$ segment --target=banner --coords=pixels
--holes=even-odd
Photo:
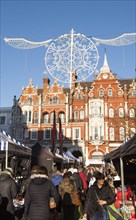
[[[63,155],[63,139],[62,128],[61,119],[59,116],[59,144],[60,150],[60,154]]]
[[[53,154],[55,151],[56,135],[56,114],[54,109],[53,116],[53,123],[52,136],[52,147],[51,150]]]

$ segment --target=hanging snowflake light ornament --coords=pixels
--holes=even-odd
[[[66,83],[70,83],[71,81],[72,72],[75,71],[77,76],[78,81],[81,81],[90,76],[95,70],[98,64],[98,61],[99,57],[97,48],[90,38],[88,38],[84,35],[78,34],[74,34],[73,30],[72,29],[71,34],[64,35],[60,37],[51,43],[51,44],[48,48],[45,57],[45,64],[48,71],[52,76],[62,82]]]
[[[96,45],[103,44],[113,46],[123,46],[132,44],[136,42],[136,33],[127,33],[113,39],[100,39],[92,37],[88,37],[80,33],[76,34],[72,28],[70,34],[65,34],[61,36],[56,39],[50,39],[46,41],[40,42],[32,42],[22,38],[4,38],[5,42],[11,46],[20,49],[31,49],[43,46],[48,47],[45,56],[45,65],[48,72],[56,79],[62,82],[66,83],[70,83],[70,87],[71,89],[72,77],[72,71],[76,72],[77,77],[77,81],[83,81],[93,73],[96,69],[98,64],[99,58],[99,54]]]

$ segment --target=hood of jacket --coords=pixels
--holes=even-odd
[[[43,184],[48,180],[48,176],[44,174],[32,174],[30,178],[31,180],[34,184],[39,185]]]

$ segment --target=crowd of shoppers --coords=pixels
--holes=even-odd
[[[63,169],[61,172],[56,166],[51,174],[48,174],[48,170],[43,166],[35,166],[32,168],[30,176],[27,178],[25,177],[21,185],[18,189],[14,179],[12,171],[7,169],[7,170],[1,172],[0,177],[0,219],[3,220],[82,220],[110,220],[107,209],[107,205],[115,204],[116,198],[116,191],[114,186],[111,182],[111,179],[107,178],[106,177],[104,170],[90,167],[87,169],[84,167],[76,167],[72,164],[69,169]],[[24,204],[20,210],[15,213],[15,208],[12,200],[16,198],[17,194],[24,198]],[[51,210],[50,203],[51,198],[55,199],[53,208]],[[17,212],[21,212],[20,216]]]

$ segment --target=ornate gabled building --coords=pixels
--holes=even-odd
[[[20,128],[16,127],[20,133],[18,136],[22,138],[23,142],[29,146],[32,146],[38,139],[42,145],[47,148],[50,148],[52,144],[51,136],[53,125],[53,115],[54,109],[56,114],[56,127],[57,131],[56,148],[59,148],[59,123],[58,118],[61,118],[63,138],[63,146],[73,153],[76,156],[83,156],[86,164],[97,164],[102,160],[100,160],[104,154],[109,152],[119,146],[128,138],[132,136],[136,131],[136,84],[135,79],[118,80],[116,74],[112,74],[108,65],[107,59],[105,54],[104,62],[103,66],[100,70],[99,74],[94,76],[94,81],[90,82],[76,82],[77,77],[75,72],[73,72],[72,79],[71,89],[67,88],[61,87],[55,79],[53,86],[50,86],[50,81],[47,77],[43,79],[43,88],[34,87],[31,80],[26,88],[22,88],[22,93],[17,102],[17,106],[20,110],[21,118]]]

